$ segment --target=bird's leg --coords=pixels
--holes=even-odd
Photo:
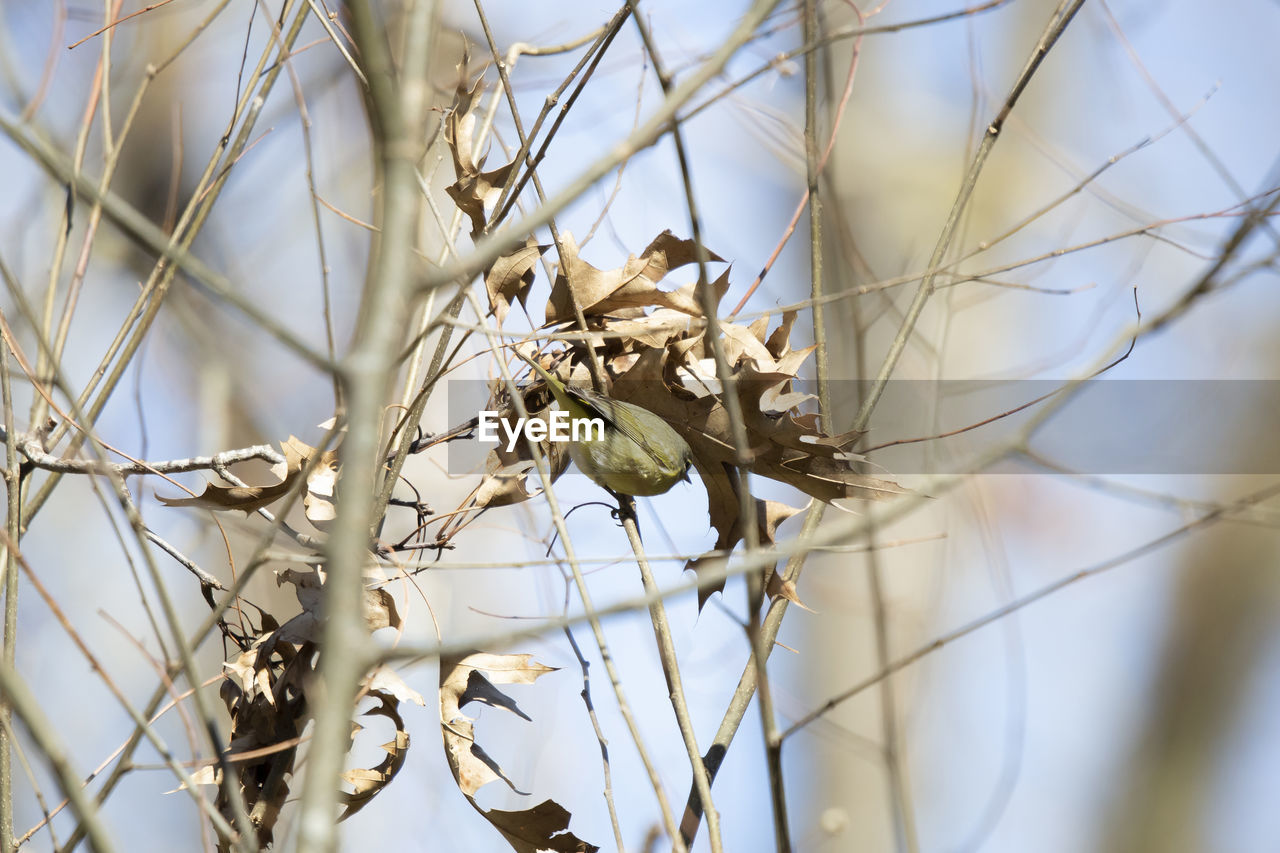
[[[638,531],[638,517],[634,498],[628,495],[624,495],[616,492],[606,487],[606,489],[618,503],[618,507],[613,514],[620,524],[624,523],[628,518],[636,524]]]
[[[602,486],[616,502],[617,506],[611,513],[612,517],[621,525],[623,518],[627,515],[628,498],[616,492],[612,489],[606,486]],[[634,506],[632,509],[634,513]]]

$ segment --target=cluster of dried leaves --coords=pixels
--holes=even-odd
[[[545,309],[544,330],[574,325],[580,310],[589,339],[574,346],[559,368],[565,381],[586,381],[588,359],[599,359],[610,386],[603,392],[653,411],[678,428],[692,446],[696,467],[707,490],[710,525],[717,531],[716,551],[731,551],[744,537],[735,467],[738,456],[728,412],[721,396],[705,312],[695,282],[671,290],[660,286],[669,273],[698,261],[698,245],[664,230],[637,256],[615,269],[599,269],[582,258],[571,233],[562,232],[558,246],[559,266]],[[744,415],[751,474],[783,482],[823,502],[846,498],[874,500],[901,493],[897,484],[859,472],[861,458],[851,452],[859,433],[828,435],[821,430],[817,413],[798,410],[813,397],[792,390],[814,348],[792,349],[790,338],[797,314],[788,311],[771,331],[768,316],[747,325],[725,322],[716,324]],[[539,494],[528,481],[533,471],[532,451],[524,445],[511,452],[499,448],[489,452],[482,480],[458,511],[516,504]],[[526,306],[539,257],[549,248],[530,239],[525,245],[498,259],[484,276],[492,314],[501,325],[515,300]],[[449,122],[458,181],[448,190],[480,231],[485,229],[484,202],[499,192],[484,175],[506,175],[507,167],[485,174],[456,148],[469,138],[459,128],[474,126],[465,116]],[[799,510],[777,502],[756,500],[759,542],[772,545],[778,524]],[[553,479],[566,469],[562,443],[543,442],[542,452],[550,461]],[[462,85],[455,96],[454,112],[476,110],[476,87]],[[505,419],[517,416],[502,387],[494,387],[492,401]],[[728,268],[710,286],[716,307],[730,286]],[[699,572],[719,563],[720,557],[692,559],[686,567]],[[524,402],[531,416],[546,417],[546,405],[526,396]],[[722,581],[701,585],[700,603],[724,586]],[[465,525],[456,524],[440,533],[442,544]],[[722,263],[721,257],[704,248],[703,261]],[[791,594],[777,585],[774,594]]]
[[[599,269],[582,258],[571,234],[562,234],[558,247],[559,266],[546,304],[544,330],[585,321],[585,341],[577,342],[556,368],[569,381],[586,381],[588,357],[602,365],[609,395],[643,406],[667,420],[687,438],[707,494],[710,525],[717,531],[716,554],[691,560],[687,567],[702,573],[744,539],[733,430],[717,377],[707,319],[696,283],[663,290],[667,274],[698,261],[699,247],[664,230],[641,252],[616,269]],[[240,788],[264,844],[270,842],[275,821],[286,798],[300,736],[308,718],[307,690],[318,658],[323,569],[279,572],[279,582],[294,585],[302,612],[281,624],[263,611],[256,629],[223,625],[238,652],[227,662],[222,695],[233,721],[230,745]],[[749,324],[718,323],[718,332],[744,415],[751,474],[785,483],[818,500],[877,499],[901,492],[895,484],[861,474],[852,450],[857,434],[824,434],[814,413],[799,410],[811,398],[792,389],[813,348],[794,349],[789,341],[797,315],[788,312],[772,330],[766,317]],[[568,831],[570,813],[552,800],[523,811],[484,810],[473,799],[480,786],[498,779],[517,789],[475,739],[473,723],[461,709],[477,701],[529,718],[495,684],[531,684],[551,669],[532,662],[530,655],[473,654],[440,662],[440,723],[448,761],[461,792],[517,851],[596,851]],[[333,494],[340,467],[336,451],[321,452],[292,437],[282,445],[287,462],[275,472],[280,482],[265,487],[209,486],[199,497],[164,500],[167,505],[253,512],[300,489],[307,519],[321,531],[334,516]],[[473,156],[481,80],[459,85],[443,131],[457,176],[448,193],[479,235],[489,228],[488,212],[514,164],[484,172],[484,158]],[[366,675],[362,695],[375,702],[367,714],[387,718],[395,731],[380,765],[346,773],[345,817],[360,809],[392,780],[405,760],[410,738],[399,712],[401,702],[426,703],[393,672],[381,667]],[[489,452],[480,482],[436,538],[436,545],[447,546],[480,511],[526,501],[540,492],[528,482],[533,468],[532,449],[523,445],[508,451],[500,446]],[[516,301],[526,309],[539,258],[551,247],[530,241],[499,259],[484,274],[491,313],[501,326]],[[754,499],[759,543],[773,544],[778,525],[799,510],[779,502]],[[368,629],[401,627],[391,595],[370,587],[365,602]],[[543,387],[523,388],[523,404],[532,416],[546,417],[552,400]],[[554,480],[570,463],[563,443],[546,442],[542,447]],[[494,384],[492,405],[513,420],[517,414],[504,387]],[[728,268],[710,286],[716,306],[729,288]],[[701,586],[700,605],[724,583],[713,578]],[[794,598],[794,591],[772,582],[769,593]],[[724,263],[715,253],[703,251],[704,262]],[[197,781],[218,781],[213,767]]]
[[[585,320],[586,340],[576,345],[558,367],[565,381],[585,381],[587,358],[602,365],[610,387],[598,390],[649,409],[677,427],[690,443],[698,472],[707,490],[710,524],[717,531],[716,552],[730,552],[744,537],[732,425],[721,395],[707,319],[696,282],[670,290],[660,286],[670,272],[698,261],[699,246],[665,231],[618,269],[599,269],[583,259],[571,234],[561,233],[557,248],[559,266],[544,312],[546,330]],[[749,325],[719,323],[718,330],[744,416],[752,474],[783,482],[818,500],[885,498],[902,492],[896,484],[860,473],[861,458],[850,452],[859,434],[828,435],[821,430],[817,415],[798,408],[812,398],[791,387],[814,348],[793,349],[789,340],[797,314],[789,311],[771,331],[766,317]],[[474,740],[470,720],[449,713],[469,701],[483,701],[525,716],[484,677],[508,683],[530,683],[547,670],[530,666],[527,656],[494,657],[476,654],[460,662],[442,662],[442,718],[451,767],[468,801],[481,784],[506,777]],[[512,165],[484,173],[469,155],[479,84],[459,86],[446,130],[458,181],[448,191],[479,235],[487,230],[486,203],[495,198]],[[523,444],[509,451],[500,445],[489,452],[481,480],[436,540],[445,545],[481,510],[520,503],[540,493],[529,481],[534,467],[532,448]],[[517,850],[594,850],[566,833],[569,813],[547,800],[531,811],[515,813],[482,812]],[[501,326],[516,301],[526,310],[539,259],[550,247],[529,238],[525,245],[498,259],[484,275],[491,314]],[[759,543],[773,545],[778,525],[800,510],[783,503],[754,499]],[[540,447],[554,481],[569,465],[564,444],[547,441]],[[546,418],[551,402],[543,389],[525,388],[522,403],[529,416]],[[503,386],[494,384],[490,405],[512,421],[518,415]],[[537,828],[538,846],[525,846],[526,836],[513,836],[509,822],[514,814]],[[729,288],[728,269],[711,283],[716,307]],[[795,592],[770,573],[768,592],[795,600]],[[698,572],[719,564],[724,556],[692,559],[686,567]],[[700,606],[724,585],[721,579],[700,585]],[[703,262],[724,262],[712,252],[703,250]]]
[[[261,610],[257,626],[250,626],[248,616],[243,614],[240,623],[225,622],[224,634],[239,652],[224,663],[224,680],[219,690],[232,722],[228,753],[242,797],[262,847],[271,844],[277,819],[289,794],[296,753],[310,714],[309,691],[318,657],[321,628],[324,575],[320,570],[299,571],[287,569],[276,574],[278,584],[292,584],[302,611],[281,625],[267,612]],[[344,809],[340,821],[360,810],[393,779],[405,761],[410,739],[398,707],[405,700],[424,707],[426,701],[393,671],[380,665],[365,676],[360,695],[376,702],[364,715],[386,717],[394,727],[392,739],[380,746],[388,755],[374,767],[352,769],[342,775],[352,788],[342,794]],[[366,589],[364,604],[365,623],[370,632],[383,628],[399,629],[402,623],[391,594],[381,588]],[[192,776],[196,783],[219,785],[217,804],[230,821],[232,814],[218,767],[211,764]],[[351,736],[356,737],[364,727],[355,725]]]
[[[324,570],[277,572],[277,583],[293,585],[301,611],[281,625],[266,611],[260,611],[256,627],[243,612],[239,622],[223,621],[223,633],[238,651],[225,664],[221,695],[232,720],[229,751],[241,794],[262,846],[270,845],[280,811],[288,797],[298,746],[310,715],[308,693],[320,649]],[[527,720],[531,719],[492,684],[529,684],[553,669],[532,662],[530,655],[474,654],[440,662],[440,724],[448,762],[460,789],[472,806],[489,820],[518,851],[550,850],[559,853],[589,853],[598,849],[567,832],[570,813],[552,800],[522,811],[485,810],[475,802],[474,795],[483,784],[499,778],[522,794],[474,739],[473,723],[460,709],[473,701],[504,708]],[[261,487],[208,485],[199,497],[160,499],[168,505],[250,513],[273,504],[300,487],[307,518],[320,530],[332,519],[333,487],[338,470],[337,453],[319,451],[292,437],[281,445],[287,462],[272,469],[280,482]],[[380,746],[388,755],[375,767],[351,769],[342,775],[352,790],[343,793],[343,820],[361,809],[393,780],[406,759],[411,738],[398,708],[405,701],[424,707],[426,701],[392,670],[381,665],[366,675],[360,694],[375,703],[364,715],[385,717],[393,726],[392,738]],[[400,630],[402,623],[391,594],[376,585],[365,590],[365,626],[371,632],[384,628]],[[218,806],[230,820],[232,811],[221,786],[221,771],[212,764],[193,774],[194,782],[219,786]],[[353,739],[364,729],[356,724]]]

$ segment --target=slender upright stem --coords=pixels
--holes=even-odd
[[[370,268],[352,348],[342,362],[339,373],[349,407],[341,476],[336,489],[338,511],[328,549],[325,613],[317,687],[317,716],[305,781],[299,824],[299,850],[330,853],[339,849],[335,821],[339,776],[350,742],[350,724],[360,679],[373,655],[363,619],[363,569],[368,556],[373,501],[380,464],[380,414],[390,388],[391,367],[402,343],[406,301],[414,279],[413,261],[419,203],[416,169],[421,143],[414,136],[426,88],[404,83],[394,68],[386,27],[370,0],[348,0],[352,28],[368,81],[367,102],[382,193],[378,219],[379,231],[370,255]],[[403,65],[406,74],[424,72],[434,4],[425,0],[406,7]]]
[[[14,412],[8,346],[0,341],[0,400],[3,404],[5,432],[9,439],[5,441],[6,539],[0,550],[0,576],[2,580],[4,603],[2,636],[3,650],[0,666],[13,670],[16,663],[16,645],[18,584],[16,555],[8,544],[20,542],[21,498],[20,493],[23,479],[16,450]],[[8,700],[0,703],[0,814],[0,851],[14,850],[12,763],[12,745],[8,734],[11,729],[12,713]]]
[[[662,598],[657,595],[659,588],[645,555],[636,520],[635,499],[623,496],[620,500],[620,513],[624,529],[633,550],[645,592],[653,597],[649,610],[670,700],[691,764],[695,788],[707,812],[709,841],[712,851],[722,851],[717,813],[711,798],[711,778],[698,747],[678,665],[678,658]],[[688,845],[693,839],[688,827],[681,825],[681,835]]]

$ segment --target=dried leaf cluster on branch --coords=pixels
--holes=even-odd
[[[312,684],[321,635],[323,572],[286,569],[277,574],[277,584],[292,584],[302,611],[281,625],[268,613],[260,610],[256,631],[245,613],[240,628],[224,623],[224,635],[241,651],[223,664],[225,678],[219,691],[232,721],[229,749],[240,792],[262,848],[271,844],[278,816],[288,798],[297,750],[310,715],[309,689]],[[360,693],[378,703],[364,714],[388,718],[394,727],[392,739],[380,746],[388,755],[374,767],[349,769],[342,777],[353,789],[342,794],[343,820],[360,810],[392,781],[407,757],[409,735],[398,708],[403,700],[425,707],[425,700],[390,669],[381,665],[365,676]],[[366,629],[400,628],[401,620],[389,591],[369,588],[365,593],[364,608]],[[195,783],[219,785],[217,807],[230,818],[232,813],[217,765],[209,765],[192,775]],[[365,728],[358,724],[353,727],[353,739]]]
[[[545,308],[543,329],[576,328],[576,307],[585,319],[587,339],[575,345],[560,370],[565,381],[584,381],[588,359],[598,358],[609,386],[600,390],[616,399],[642,406],[673,424],[692,446],[695,465],[707,490],[710,523],[717,533],[716,550],[732,550],[744,537],[735,470],[737,457],[729,414],[721,398],[707,323],[697,281],[668,291],[660,286],[669,273],[698,262],[698,245],[666,230],[619,268],[602,270],[583,259],[571,234],[563,232],[556,247],[560,262]],[[727,321],[716,324],[744,415],[751,473],[785,483],[823,502],[846,498],[874,500],[902,493],[894,483],[865,475],[856,466],[863,460],[851,451],[859,433],[828,435],[821,430],[817,413],[799,411],[812,397],[792,389],[814,347],[793,349],[789,340],[797,313],[788,311],[771,332],[765,316],[747,326]],[[458,181],[448,191],[481,234],[488,228],[484,205],[501,194],[495,182],[507,179],[512,163],[486,174],[470,155],[480,80],[458,87],[444,136],[452,152]],[[458,511],[514,504],[539,494],[527,481],[533,472],[532,451],[522,445],[514,450],[494,449],[487,456],[483,480]],[[501,326],[515,300],[526,307],[539,257],[549,248],[530,237],[525,245],[499,258],[484,274],[490,312]],[[773,544],[776,526],[796,510],[776,502],[756,500],[759,542]],[[568,467],[562,444],[548,441],[541,445],[555,479]],[[710,286],[717,305],[730,288],[728,267]],[[524,399],[531,417],[546,417],[545,405]],[[516,420],[516,409],[509,403],[500,407],[503,419]],[[724,586],[722,582],[702,587],[701,601]],[[465,524],[441,531],[441,542],[453,537]],[[704,248],[704,261],[721,264],[724,259]],[[711,560],[692,559],[686,568],[705,569]],[[492,399],[501,405],[506,391],[497,386]]]
[[[717,371],[698,282],[667,290],[661,286],[671,272],[698,262],[699,246],[663,230],[642,252],[615,269],[599,269],[583,258],[571,234],[561,233],[557,242],[558,267],[544,311],[543,330],[573,329],[584,333],[557,367],[565,381],[587,382],[589,359],[603,367],[604,394],[646,408],[674,426],[689,444],[707,493],[710,524],[717,532],[716,551],[729,552],[744,538],[737,467],[740,457]],[[227,663],[222,695],[232,718],[231,751],[255,756],[235,764],[239,785],[263,844],[270,842],[275,821],[288,794],[299,737],[309,715],[306,691],[317,661],[324,571],[281,571],[277,580],[294,585],[303,611],[282,625],[263,611],[256,631],[224,623],[224,632],[240,651]],[[814,347],[793,349],[790,340],[797,314],[788,311],[772,330],[766,317],[749,324],[715,323],[743,413],[750,473],[787,484],[818,500],[885,498],[902,492],[897,485],[859,472],[860,457],[852,452],[858,433],[825,434],[815,413],[800,410],[814,398],[793,389]],[[532,662],[530,655],[474,654],[440,661],[441,729],[449,765],[466,800],[499,830],[515,850],[596,851],[567,831],[570,814],[551,799],[525,811],[484,810],[473,799],[479,787],[498,778],[517,790],[498,765],[475,741],[473,722],[461,709],[472,701],[501,707],[529,720],[494,684],[530,684],[552,669]],[[322,532],[334,516],[334,485],[341,472],[336,451],[319,452],[291,436],[283,445],[285,463],[273,469],[280,482],[264,487],[210,485],[196,498],[162,499],[166,505],[254,512],[300,490],[307,519]],[[474,155],[481,82],[459,85],[443,131],[457,179],[447,192],[480,236],[489,228],[487,209],[499,198],[515,163],[484,172],[484,158]],[[378,703],[366,714],[385,717],[395,726],[392,740],[382,745],[388,756],[375,767],[348,771],[344,818],[363,807],[392,780],[405,761],[410,739],[398,709],[402,701],[425,702],[390,670],[381,666],[366,675],[362,694]],[[500,444],[489,452],[480,481],[435,541],[447,546],[481,510],[523,502],[540,493],[528,482],[533,468],[532,449],[523,442],[509,450]],[[491,315],[500,327],[517,301],[526,311],[539,260],[551,248],[530,237],[524,245],[497,259],[483,276]],[[773,545],[778,525],[799,510],[782,503],[755,499],[758,542]],[[400,618],[387,591],[366,590],[366,628],[400,627]],[[541,386],[522,388],[523,405],[532,417],[548,418],[552,398]],[[541,447],[554,481],[570,464],[565,443],[546,441]],[[493,406],[514,422],[517,413],[504,386],[491,388]],[[709,286],[716,306],[730,288],[728,267]],[[771,576],[768,592],[795,600],[795,592]],[[702,572],[724,556],[691,559],[687,568]],[[699,604],[724,585],[722,580],[702,585]],[[196,781],[218,782],[218,773],[210,767]],[[704,263],[725,263],[716,253],[702,250]]]

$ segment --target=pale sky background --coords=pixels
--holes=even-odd
[[[1146,718],[1182,572],[1212,572],[1218,543],[1245,542],[1269,565],[1276,550],[1271,528],[1224,525],[1086,580],[925,658],[894,679],[920,850],[1072,852],[1098,849]],[[993,115],[1055,4],[1018,0],[980,18],[867,39],[833,164],[838,197],[865,260],[879,279],[923,269],[980,131]],[[883,532],[883,538],[938,537],[884,552],[892,655],[897,658],[1019,596],[1152,540],[1188,520],[1173,509],[1120,499],[1066,478],[1008,465]],[[1192,285],[1239,219],[1213,218],[1173,225],[1164,233],[1179,245],[1134,237],[1004,275],[1005,282],[1076,291],[1066,296],[969,284],[935,296],[897,375],[903,378],[1067,378],[1098,364],[1134,320],[1132,287],[1150,317]],[[180,285],[189,322],[168,314],[98,424],[108,441],[153,460],[211,453],[230,445],[321,435],[315,425],[333,414],[330,384],[242,320]],[[1118,40],[1100,2],[1087,2],[1024,96],[988,164],[958,243],[966,252],[1066,192],[1108,159],[1173,124]],[[1280,7],[1266,0],[1115,0],[1107,5],[1162,91],[1250,196],[1276,185]],[[769,73],[686,125],[707,246],[733,263],[731,308],[771,253],[803,190],[803,77],[800,64]],[[310,341],[323,341],[315,244],[293,95],[283,80],[264,109],[259,142],[238,166],[196,250]],[[481,805],[517,810],[553,797],[573,812],[572,832],[608,850],[613,844],[601,796],[599,751],[578,695],[581,675],[561,634],[515,647],[562,671],[509,691],[534,722],[473,705],[478,736],[527,798],[493,783],[479,794]],[[785,772],[798,851],[893,850],[874,690],[787,743]],[[1097,184],[965,268],[975,270],[1101,238],[1136,225],[1224,210],[1241,200],[1178,129],[1112,167]],[[98,610],[149,637],[117,543],[90,489],[68,483],[24,540],[26,554],[138,703],[153,689],[155,674]],[[814,558],[799,593],[818,613],[789,612],[772,669],[782,725],[877,670],[862,557]],[[1211,767],[1204,836],[1186,849],[1274,851],[1280,837],[1272,780],[1280,752],[1280,642],[1268,621],[1229,740]],[[402,776],[343,829],[347,849],[500,850],[500,838],[458,795],[438,744],[432,665],[406,671],[429,707],[402,709],[414,742]],[[1247,276],[1138,348],[1113,379],[1271,379],[1280,367],[1274,343],[1280,304],[1273,272]],[[158,85],[144,143],[116,187],[170,170],[169,124],[180,102],[188,186],[229,116],[249,6],[237,3]],[[97,764],[127,735],[128,721],[29,589],[23,589],[18,663],[84,771]],[[352,79],[327,43],[296,58],[310,114],[320,193],[356,218],[369,220],[367,142]],[[642,70],[636,32],[626,27],[539,170],[552,192],[631,129]],[[618,266],[665,228],[690,233],[672,147],[664,141],[627,164],[618,200],[583,256],[601,269]],[[447,634],[500,630],[505,623],[475,611],[532,616],[559,612],[564,592],[557,571],[546,569],[432,572],[419,578]],[[740,630],[718,602],[697,613],[695,596],[667,602],[700,744],[708,744],[747,657]],[[63,196],[13,144],[0,136],[0,253],[32,294],[41,293]],[[688,766],[664,690],[647,617],[610,620],[610,644],[677,813],[688,789]],[[148,265],[112,236],[96,249],[65,367],[78,388],[95,365]],[[752,707],[714,786],[728,851],[772,850],[772,825],[757,711]],[[196,813],[166,773],[142,770],[125,782],[105,813],[124,850],[168,851],[195,838]],[[610,741],[613,781],[629,849],[637,849],[657,813],[585,625],[574,633],[593,663],[593,698]],[[13,119],[34,90],[50,39],[50,7],[43,0],[2,2],[0,114]],[[485,5],[498,45],[558,43],[600,26],[615,10],[605,3],[502,0]],[[443,561],[540,559],[549,522],[543,501],[489,512]],[[746,4],[644,2],[669,66],[681,67],[719,42]],[[117,122],[141,68],[212,7],[179,1],[141,25],[116,30]],[[712,546],[700,484],[642,503],[641,524],[651,552],[695,552]],[[74,137],[97,52],[95,42],[63,54],[35,126],[67,148]],[[344,341],[363,272],[367,233],[327,213],[323,223]],[[217,572],[228,571],[220,543],[201,514],[159,507],[146,484],[142,512],[161,534]],[[762,310],[807,296],[807,226],[803,225],[746,310]],[[1170,474],[1116,479],[1186,498],[1231,499],[1264,485],[1265,477],[1188,477]],[[520,59],[513,72],[526,125],[577,55]],[[568,522],[580,555],[626,554],[625,538],[599,506],[579,510]],[[474,481],[444,479],[432,463],[416,459],[407,472],[437,511],[452,510]],[[590,576],[597,605],[638,594],[636,570],[623,562]],[[746,48],[725,73],[733,80],[799,41],[796,26]],[[558,219],[581,240],[613,187],[612,174]],[[853,378],[848,313],[841,302],[828,311],[836,377]],[[942,0],[897,0],[870,22],[911,21],[961,7]],[[485,53],[471,4],[450,3],[442,25]],[[64,46],[97,28],[100,8],[71,2]],[[562,506],[604,498],[584,477],[566,476],[555,487]],[[187,579],[161,557],[193,625],[207,611]],[[830,288],[870,283],[844,267],[832,243]],[[889,311],[869,339],[875,366],[898,321]],[[414,639],[432,636],[416,594],[408,614]],[[802,495],[765,482],[757,494],[801,505]],[[529,308],[539,322],[548,287],[540,270]],[[741,617],[744,589],[730,582],[722,606]],[[18,803],[20,832],[40,817],[30,797]],[[650,68],[642,90],[646,114],[661,98]],[[831,71],[840,89],[850,60],[843,42]],[[228,413],[232,400],[253,414],[255,435]],[[1243,257],[1265,258],[1269,239],[1256,234]],[[662,584],[679,582],[679,563],[657,565]],[[203,660],[212,675],[222,653],[210,642]],[[424,428],[448,427],[443,401]],[[185,741],[173,719],[160,728],[173,744]],[[901,310],[915,285],[887,292]],[[267,33],[260,18],[252,34],[253,57]],[[460,374],[483,377],[491,366],[481,359]],[[502,142],[515,144],[510,120],[498,120]],[[792,343],[809,342],[805,313]],[[449,182],[447,154],[433,183]]]

